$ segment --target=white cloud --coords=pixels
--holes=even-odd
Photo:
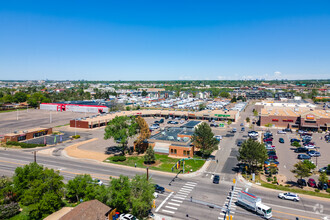
[[[281,77],[282,73],[278,71],[276,71],[275,73],[274,71],[274,76],[276,79]]]

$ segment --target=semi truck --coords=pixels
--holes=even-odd
[[[238,194],[237,204],[260,215],[267,219],[270,219],[272,216],[272,209],[266,205],[262,203],[261,198],[254,195],[245,191],[240,191]]]

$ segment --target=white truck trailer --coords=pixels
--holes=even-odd
[[[264,204],[262,203],[261,198],[254,195],[245,191],[241,191],[238,193],[238,197],[237,204],[243,206],[243,207],[256,213],[263,216],[264,218],[269,219],[272,217],[272,209]]]

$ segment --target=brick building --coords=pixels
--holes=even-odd
[[[34,139],[33,138],[52,134],[52,128],[32,128],[32,129],[10,133],[4,135],[1,141],[3,142],[12,141],[16,141],[16,142],[30,139]]]

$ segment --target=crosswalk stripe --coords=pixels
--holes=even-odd
[[[184,185],[183,187],[182,185],[182,188],[186,188],[193,189],[194,187]]]
[[[180,191],[190,193],[191,191],[192,190],[182,189],[178,190]]]
[[[174,198],[180,199],[184,200],[186,196],[179,195],[181,196],[174,196]]]
[[[180,204],[169,202],[168,203],[168,204],[176,206],[180,206]]]
[[[165,206],[165,207],[170,209],[177,210],[179,208],[169,206]]]
[[[178,192],[177,192],[177,195],[180,194],[179,196],[184,195],[186,196],[190,193]]]
[[[195,182],[188,182],[186,183],[193,184],[197,185],[197,183]]]
[[[195,187],[195,185],[191,184],[185,184],[185,186]]]
[[[172,199],[170,200],[172,201],[182,203],[183,201]]]
[[[169,213],[174,214],[175,212],[167,210],[162,209],[163,212],[165,212]]]

